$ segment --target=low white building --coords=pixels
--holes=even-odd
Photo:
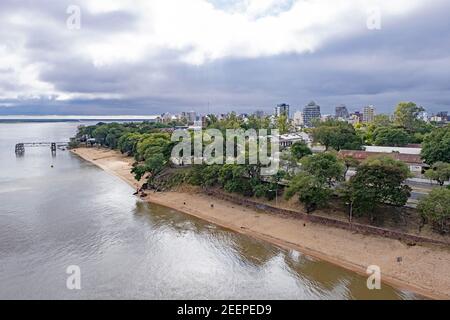
[[[364,146],[365,151],[370,152],[381,152],[388,153],[397,152],[401,154],[409,154],[420,155],[421,151],[421,148],[407,147],[400,147],[380,146]]]
[[[280,147],[285,148],[289,147],[296,142],[302,141],[306,143],[306,144],[310,146],[312,142],[311,138],[307,133],[303,132],[294,132],[296,133],[292,133],[281,135],[280,134],[279,141]]]

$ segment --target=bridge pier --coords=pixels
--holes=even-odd
[[[56,147],[57,149],[56,143],[51,143],[51,151],[52,153],[56,153]]]
[[[57,148],[60,147],[67,147],[68,143],[69,142],[28,142],[24,143],[17,143],[15,146],[15,153],[19,155],[23,155],[25,151],[25,147],[46,147],[50,146],[51,151],[52,155],[56,155]]]
[[[23,154],[25,151],[25,147],[23,143],[19,143],[15,145],[15,153],[18,154]]]

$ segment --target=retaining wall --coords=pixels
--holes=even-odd
[[[352,223],[328,217],[319,216],[291,210],[275,207],[248,199],[244,199],[222,192],[215,190],[205,191],[208,195],[240,205],[269,212],[275,214],[303,220],[353,231],[365,234],[371,234],[378,235],[390,238],[414,243],[418,242],[450,245],[450,240],[441,240],[424,237],[393,230],[357,223]]]

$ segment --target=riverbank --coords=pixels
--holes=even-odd
[[[378,265],[381,270],[383,281],[399,288],[407,289],[432,298],[450,299],[450,252],[449,248],[431,245],[423,245],[409,246],[402,242],[377,236],[359,234],[336,228],[286,217],[265,213],[218,199],[201,193],[189,192],[169,192],[157,193],[151,192],[144,200],[172,208],[244,234],[270,242],[282,247],[294,249],[309,255],[336,264],[364,275],[368,265]],[[136,189],[142,182],[136,181],[130,171],[133,159],[111,150],[92,148],[79,148],[71,151],[76,154],[106,171],[119,177]]]

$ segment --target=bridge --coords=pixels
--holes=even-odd
[[[24,143],[17,143],[15,146],[15,153],[19,155],[24,153],[25,151],[25,147],[50,147],[52,153],[56,153],[57,148],[67,147],[69,142],[28,142]]]

